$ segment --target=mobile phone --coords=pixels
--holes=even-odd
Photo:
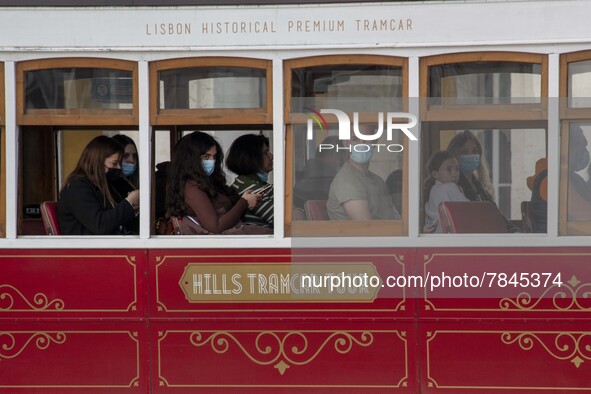
[[[272,184],[268,184],[257,190],[254,192],[258,194],[261,193],[265,193],[274,187],[273,186]]]

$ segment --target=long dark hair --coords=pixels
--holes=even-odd
[[[121,145],[124,151],[125,156],[125,147],[128,145],[133,145],[137,153],[137,147],[133,139],[126,135],[122,134],[117,134],[111,138]],[[139,154],[136,160],[137,167],[135,173],[129,177],[125,177],[122,173],[121,176],[127,180],[137,189],[139,186]]]
[[[177,144],[173,150],[166,190],[166,202],[168,215],[175,216],[181,216],[187,213],[187,209],[184,200],[184,196],[185,186],[188,181],[192,181],[213,200],[219,192],[235,198],[235,193],[226,184],[226,179],[225,174],[222,168],[223,158],[223,152],[218,142],[211,135],[196,131],[183,137]],[[208,176],[201,165],[201,156],[214,146],[218,149],[215,161],[215,169],[211,176]]]
[[[432,172],[438,171],[441,166],[446,160],[453,159],[457,161],[456,157],[448,151],[437,151],[430,157],[427,163],[427,176],[425,180],[423,185],[423,189],[424,201],[428,201],[430,194],[431,189],[435,183],[436,179],[432,177]]]
[[[121,157],[123,150],[120,145],[111,138],[102,135],[96,137],[90,141],[83,151],[75,168],[65,181],[64,188],[75,178],[86,178],[91,181],[94,185],[98,187],[109,203],[115,207],[115,203],[108,186],[105,170],[105,160],[112,155],[118,153]]]
[[[228,169],[238,175],[250,175],[255,174],[261,170],[263,166],[264,154],[264,147],[269,147],[269,140],[265,135],[247,134],[241,136],[234,141],[229,149],[226,164]]]

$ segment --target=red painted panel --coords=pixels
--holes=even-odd
[[[324,393],[328,392],[349,393],[413,393],[417,391],[416,361],[414,357],[413,344],[416,340],[413,323],[275,323],[194,323],[165,323],[152,325],[152,348],[154,393]]]
[[[150,250],[148,259],[151,289],[150,312],[152,317],[180,318],[234,317],[247,318],[285,317],[312,318],[348,317],[355,318],[365,316],[388,319],[412,318],[414,311],[413,295],[405,289],[383,287],[377,289],[376,297],[343,301],[336,297],[305,299],[292,295],[271,296],[263,294],[255,281],[252,288],[247,277],[249,271],[256,272],[261,266],[284,267],[288,270],[324,266],[324,271],[332,272],[347,265],[361,265],[384,279],[389,275],[403,275],[409,272],[414,256],[414,249],[327,249],[299,250],[254,249],[232,250]],[[227,272],[225,289],[235,289],[230,280],[231,274],[240,270],[242,285],[235,294],[228,295],[227,299],[215,299],[210,301],[202,297],[197,301],[189,299],[182,285],[189,286],[191,278],[184,275],[188,267],[204,274],[211,272],[213,266],[225,266]],[[263,298],[254,301],[248,298],[250,290]],[[219,284],[217,290],[222,292],[223,284]]]
[[[466,318],[481,317],[504,319],[547,318],[590,320],[591,300],[587,295],[591,287],[591,248],[441,248],[439,249],[421,249],[417,255],[421,256],[420,271],[423,277],[443,279],[444,275],[448,278],[445,286],[423,289],[423,299],[419,308],[420,317],[441,317]],[[562,283],[558,285],[558,277]]]
[[[591,391],[591,327],[587,324],[557,323],[515,323],[499,322],[477,323],[458,323],[440,322],[420,324],[421,393],[438,393],[442,392],[465,393],[541,393],[582,393]]]
[[[145,316],[145,306],[147,287],[145,282],[146,254],[144,250],[71,250],[4,250],[0,253],[0,321],[27,318],[43,319],[100,317],[135,318]]]
[[[90,392],[95,393],[148,393],[148,370],[146,361],[148,346],[147,327],[145,323],[58,323],[21,323],[0,323],[0,393],[52,393],[82,394]]]

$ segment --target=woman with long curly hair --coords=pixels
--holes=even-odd
[[[249,208],[254,208],[262,198],[262,194],[254,194],[248,189],[240,195],[227,186],[224,172],[222,168],[223,158],[223,153],[220,145],[213,137],[205,133],[197,131],[182,138],[175,147],[172,157],[167,185],[166,203],[168,216],[182,218],[181,229],[183,234],[270,234],[270,229],[257,226],[246,225],[242,223],[241,218]]]

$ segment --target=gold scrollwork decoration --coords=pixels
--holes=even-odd
[[[66,341],[66,334],[62,332],[21,332],[0,332],[0,359],[13,359],[23,352],[32,341],[38,349],[43,350],[47,349],[51,343],[62,344]],[[21,340],[18,340],[22,337],[25,337]]]
[[[343,331],[332,332],[314,351],[310,349],[308,337],[302,332],[289,332],[281,336],[277,332],[265,331],[258,333],[254,341],[254,351],[250,351],[233,333],[224,331],[211,333],[193,332],[190,336],[190,342],[197,347],[201,347],[210,344],[213,351],[220,354],[225,353],[230,347],[231,342],[235,343],[242,352],[253,362],[259,365],[273,365],[282,376],[290,366],[306,365],[313,361],[325,347],[332,343],[336,351],[341,354],[347,354],[356,345],[363,347],[369,347],[373,342],[373,335],[369,332],[352,333]]]
[[[42,293],[35,294],[33,298],[33,302],[30,302],[23,294],[23,293],[13,286],[6,284],[0,285],[0,312],[4,311],[17,310],[30,309],[34,311],[46,311],[51,310],[60,311],[64,309],[64,304],[63,300],[57,298],[50,301],[46,295]],[[19,302],[19,300],[28,307],[22,308],[15,307],[15,303]]]
[[[591,332],[570,333],[566,332],[554,333],[545,333],[523,332],[516,333],[510,332],[503,332],[501,335],[502,342],[508,345],[517,343],[521,349],[528,351],[532,349],[537,342],[549,355],[558,360],[565,361],[571,361],[577,369],[586,360],[591,360]]]
[[[529,293],[525,292],[520,293],[515,299],[509,298],[505,298],[501,299],[499,304],[501,309],[506,310],[516,309],[528,311],[536,309],[544,299],[551,299],[554,309],[561,311],[574,310],[587,311],[591,311],[591,283],[586,283],[582,284],[574,275],[569,281],[562,283],[562,287],[555,284],[547,288],[541,295],[534,299]],[[581,302],[586,299],[590,305],[585,305]]]

